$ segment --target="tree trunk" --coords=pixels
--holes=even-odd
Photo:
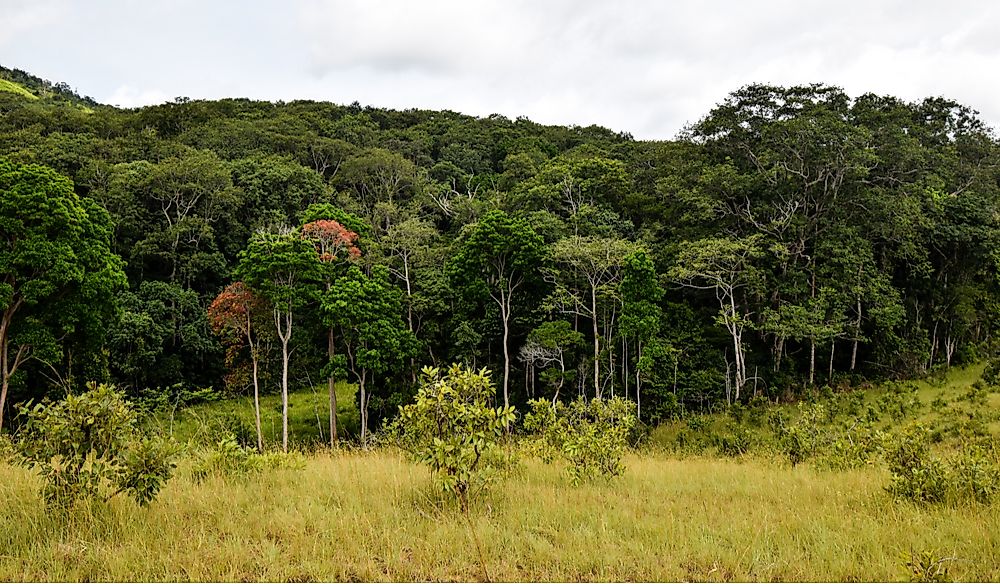
[[[275,309],[274,315],[278,334],[282,344],[282,448],[284,452],[288,452],[288,373],[290,356],[288,347],[291,336],[292,326],[292,314],[290,305],[283,316],[279,309]],[[284,331],[282,331],[282,320],[284,320]]]
[[[501,314],[503,322],[503,342],[504,364],[503,396],[505,408],[509,406],[509,383],[510,367],[509,342],[509,312],[506,298],[502,296],[501,309]]]
[[[257,436],[257,447],[259,452],[263,452],[263,440],[260,405],[259,388],[259,359],[254,345],[251,343],[252,369],[254,392],[254,402],[255,424]]]
[[[4,414],[9,385],[10,377],[8,362],[8,353],[9,341],[5,334],[0,340],[0,361],[2,361],[2,371],[0,371],[0,376],[2,376],[2,380],[0,380],[0,432],[3,428]],[[5,329],[3,332],[6,333]]]
[[[367,371],[363,369],[359,379],[360,402],[361,432],[361,442],[363,447],[367,448],[367,443],[368,435],[367,431],[368,421],[368,402],[366,388],[366,383]]]
[[[596,290],[592,285],[591,290],[591,308],[593,335],[594,357],[594,377],[595,397],[601,399],[601,389],[599,379],[599,363],[600,341],[598,326],[596,307]]]
[[[640,363],[642,356],[642,344],[641,340],[637,340],[637,359],[635,369],[636,409],[637,407],[637,420],[641,421],[641,407],[640,392],[641,388],[640,379]],[[675,375],[675,381],[676,379],[676,373]]]
[[[855,323],[855,332],[852,344],[852,352],[850,366],[850,371],[853,373],[856,367],[856,362],[860,336],[862,317],[862,308],[860,296],[857,301],[857,307],[858,317]]]
[[[330,446],[335,447],[338,439],[337,416],[337,398],[336,393],[335,380],[332,369],[328,381],[329,403],[329,420]],[[328,330],[328,360],[332,368],[332,364],[335,354],[334,330],[332,326]]]
[[[810,386],[814,386],[815,372],[816,342],[815,339],[810,339],[810,361],[809,384]]]
[[[829,366],[828,383],[832,383],[832,379],[834,368],[834,363],[835,345],[836,341],[831,339],[831,345]]]

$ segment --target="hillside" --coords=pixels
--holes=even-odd
[[[0,90],[18,94],[30,98],[38,98],[92,108],[101,105],[91,97],[80,95],[65,82],[52,82],[16,68],[10,68],[0,65]]]

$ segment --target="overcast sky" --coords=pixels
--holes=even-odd
[[[601,125],[645,139],[666,139],[705,114],[729,92],[751,82],[790,84],[818,81],[843,86],[852,96],[871,91],[913,100],[928,96],[947,95],[980,111],[987,122],[997,127],[1000,115],[1000,9],[987,0],[828,1],[792,0],[633,1],[549,0],[430,1],[406,0],[173,0],[0,0],[0,64],[68,84],[101,102],[129,106],[157,103],[181,96],[196,98],[242,97],[289,100],[303,98],[397,108],[448,109],[479,116],[495,113],[553,124]]]

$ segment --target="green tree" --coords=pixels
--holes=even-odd
[[[513,218],[501,211],[492,211],[471,227],[461,242],[459,249],[450,266],[452,278],[468,297],[489,297],[498,306],[503,332],[504,375],[503,380],[504,407],[509,406],[510,346],[510,329],[512,320],[519,307],[524,305],[530,292],[540,283],[545,254],[543,241],[525,220]]]
[[[95,347],[102,347],[107,324],[116,313],[116,295],[126,286],[122,263],[110,250],[111,222],[107,214],[94,203],[75,194],[70,180],[47,168],[35,165],[17,165],[0,159],[0,333],[0,430],[3,426],[5,406],[12,380],[29,358],[59,357],[67,339],[75,335]]]
[[[314,245],[301,237],[297,230],[284,229],[274,232],[258,232],[251,240],[248,246],[242,253],[235,272],[252,290],[270,303],[272,307],[275,327],[282,348],[282,371],[281,384],[282,406],[282,447],[285,452],[288,448],[288,378],[294,318],[310,301],[322,277]]]
[[[327,325],[339,328],[341,340],[345,348],[344,363],[354,376],[359,388],[359,410],[361,418],[361,443],[367,445],[368,435],[370,390],[368,383],[372,376],[385,373],[399,367],[409,356],[415,343],[413,336],[402,321],[400,293],[388,280],[388,270],[383,266],[374,266],[369,276],[356,266],[351,266],[343,277],[337,279],[322,297],[321,304]]]
[[[622,300],[621,332],[625,336],[634,338],[636,345],[635,377],[636,417],[641,420],[641,369],[640,365],[643,361],[643,350],[646,345],[654,340],[659,331],[662,312],[658,304],[664,294],[658,283],[655,267],[645,250],[639,249],[625,258],[622,280],[619,287]]]
[[[607,309],[607,304],[617,303],[618,286],[622,276],[622,267],[626,257],[637,249],[636,244],[617,238],[572,236],[561,240],[553,244],[552,251],[555,267],[549,273],[549,277],[556,285],[551,300],[560,312],[581,316],[591,321],[593,348],[593,379],[595,396],[599,398],[603,395],[603,385],[600,379],[600,363],[602,333],[600,323],[604,321],[603,336],[612,339],[613,317]]]

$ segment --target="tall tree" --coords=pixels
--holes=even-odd
[[[324,294],[321,301],[328,323],[341,329],[340,337],[345,347],[344,364],[353,374],[358,385],[359,395],[359,410],[361,417],[361,443],[367,445],[368,436],[370,389],[368,384],[374,375],[386,373],[397,367],[407,359],[414,345],[413,336],[402,321],[400,291],[389,283],[387,270],[382,266],[375,266],[370,275],[366,275],[356,266],[351,266],[343,277],[337,279]]]
[[[336,278],[346,273],[346,261],[360,258],[362,254],[357,244],[359,236],[357,232],[350,230],[338,221],[331,219],[318,219],[309,222],[302,226],[302,237],[315,245],[317,258],[320,263],[326,291],[330,290]],[[328,377],[330,447],[336,446],[337,436],[337,408],[335,382],[332,365],[327,365],[330,370]],[[328,328],[327,342],[328,360],[332,364],[335,354],[334,326]]]
[[[282,229],[274,232],[259,232],[251,239],[247,248],[242,253],[235,272],[253,291],[269,301],[272,307],[275,328],[280,341],[282,352],[282,371],[281,384],[282,406],[282,447],[285,452],[288,448],[288,399],[289,389],[288,378],[294,315],[308,303],[322,277],[314,245],[301,237],[296,229]]]
[[[557,285],[551,300],[562,312],[581,316],[591,321],[593,348],[593,379],[595,396],[600,398],[604,390],[600,378],[601,331],[600,324],[602,317],[605,321],[605,335],[610,339],[612,323],[604,305],[618,302],[618,285],[621,280],[622,268],[625,258],[636,250],[636,244],[618,238],[573,236],[556,242],[552,249],[555,268],[549,272],[549,278]]]
[[[213,330],[219,335],[231,335],[245,341],[249,350],[252,366],[252,378],[256,434],[258,451],[263,451],[263,436],[261,423],[259,377],[260,350],[255,323],[255,317],[261,310],[263,302],[242,282],[236,282],[227,286],[213,301],[208,310],[208,317]]]
[[[12,380],[27,360],[44,352],[61,354],[65,340],[75,332],[82,334],[86,342],[98,347],[102,346],[107,323],[116,312],[116,295],[126,286],[122,261],[110,250],[111,222],[107,214],[94,203],[75,194],[70,180],[45,167],[34,165],[17,165],[0,158],[0,326],[0,431],[3,427],[4,411]]]
[[[510,368],[510,327],[515,313],[528,297],[527,293],[541,281],[541,269],[545,260],[545,253],[543,241],[525,220],[511,217],[502,211],[491,211],[472,227],[462,240],[458,251],[451,263],[452,278],[467,295],[473,297],[487,296],[498,306],[503,332],[503,347],[504,363],[503,394],[505,407],[509,406]]]

